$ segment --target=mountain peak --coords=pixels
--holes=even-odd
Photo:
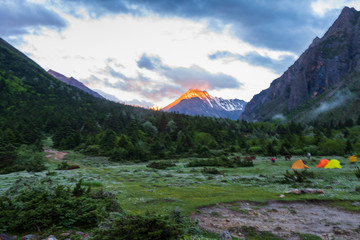
[[[212,97],[208,92],[204,90],[194,89],[190,89],[182,95],[176,100],[161,110],[165,111],[176,112],[191,115],[200,115],[214,117],[220,117],[224,118],[237,119],[240,115],[244,109],[246,102],[238,99],[228,99],[230,100],[214,97]]]
[[[348,15],[349,13],[353,13],[357,12],[355,8],[351,7],[352,8],[345,6],[342,10],[340,16],[341,17],[343,15]]]
[[[190,99],[196,97],[198,97],[203,100],[207,98],[208,98],[212,97],[208,94],[208,92],[204,90],[193,89],[189,89],[186,93],[182,95],[185,99]]]
[[[210,98],[210,95],[206,92],[208,91],[204,91],[196,89],[190,89],[182,95],[176,100],[162,109],[165,111],[169,111],[168,110],[182,101],[182,100],[187,99],[195,98],[197,97],[203,100],[207,98]]]
[[[333,24],[325,34],[323,38],[324,39],[325,39],[336,33],[346,31],[346,29],[350,29],[355,25],[358,23],[359,19],[360,12],[359,12],[354,8],[344,7],[339,16]]]

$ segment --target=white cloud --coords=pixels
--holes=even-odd
[[[320,16],[324,16],[327,12],[335,9],[339,9],[345,7],[345,6],[352,7],[359,10],[360,8],[360,2],[357,0],[317,0],[311,4],[311,6],[314,12]]]
[[[285,53],[262,49],[258,49],[233,37],[227,30],[220,32],[210,32],[205,23],[173,18],[161,18],[152,16],[140,18],[125,15],[104,17],[99,19],[91,19],[75,18],[68,15],[63,15],[70,25],[61,32],[50,30],[44,30],[42,35],[28,35],[24,37],[25,43],[19,46],[20,50],[30,54],[33,59],[46,69],[53,69],[67,76],[72,76],[80,80],[87,80],[93,75],[97,77],[98,81],[91,81],[91,87],[115,96],[122,101],[137,99],[142,102],[150,100],[139,92],[129,92],[121,88],[111,89],[102,83],[106,81],[114,83],[121,81],[105,74],[106,68],[110,66],[115,70],[130,78],[136,78],[140,74],[152,80],[148,88],[158,87],[162,84],[171,84],[166,77],[155,72],[139,68],[136,63],[143,53],[161,57],[164,64],[176,68],[189,68],[195,65],[200,67],[212,74],[226,74],[245,84],[242,88],[238,88],[213,91],[213,95],[228,98],[240,98],[248,101],[255,94],[268,87],[271,81],[278,76],[272,72],[261,67],[256,67],[240,62],[213,62],[207,56],[216,51],[230,51],[238,53],[245,53],[251,51],[259,51],[275,58]],[[165,96],[153,104],[164,106],[174,100],[174,96]]]

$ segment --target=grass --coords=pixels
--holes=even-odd
[[[154,211],[160,213],[166,213],[178,207],[187,215],[196,211],[199,207],[221,203],[230,203],[238,201],[254,201],[263,202],[270,200],[290,201],[295,200],[332,200],[335,207],[340,207],[350,210],[360,211],[360,206],[352,204],[360,201],[360,193],[353,190],[360,186],[360,182],[353,172],[360,163],[350,165],[345,157],[330,156],[326,157],[339,159],[343,167],[342,169],[319,169],[315,168],[317,161],[308,162],[309,169],[315,176],[306,183],[293,183],[285,184],[281,183],[285,172],[290,169],[291,164],[301,157],[293,157],[291,161],[285,161],[279,158],[276,165],[272,164],[269,157],[258,157],[254,162],[255,166],[246,168],[232,168],[216,167],[223,174],[207,176],[201,173],[202,167],[186,167],[187,163],[192,160],[186,158],[177,160],[177,168],[160,170],[146,167],[146,163],[128,164],[113,163],[102,157],[91,157],[70,151],[64,160],[82,165],[79,169],[60,171],[55,169],[59,161],[49,160],[47,164],[49,170],[35,174],[22,172],[0,175],[0,193],[5,191],[19,178],[47,176],[56,181],[65,184],[74,185],[79,179],[83,179],[83,185],[99,188],[115,193],[122,207],[130,213],[139,214],[149,211]],[[291,189],[302,189],[308,187],[325,190],[325,194],[305,194],[299,195],[285,194],[285,198],[278,197]],[[243,210],[233,203],[232,210],[242,212]],[[174,160],[161,160],[165,162]],[[324,158],[320,155],[317,159]]]
[[[270,240],[286,240],[284,239],[279,237],[269,232],[264,231],[260,231],[253,227],[242,226],[240,227],[233,227],[229,229],[231,233],[232,232],[241,232],[245,237],[245,239],[250,240],[261,240],[265,239]]]
[[[297,233],[297,234],[300,238],[302,240],[322,240],[322,238],[318,236],[311,234],[305,234]]]

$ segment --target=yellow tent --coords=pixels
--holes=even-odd
[[[357,160],[357,156],[355,155],[351,156],[349,156],[348,159],[350,163],[355,163]]]
[[[309,167],[305,165],[301,159],[300,159],[296,161],[292,164],[291,168],[294,169],[302,169],[309,168]]]
[[[341,166],[339,161],[335,159],[331,159],[329,162],[324,168],[331,168],[329,169],[336,168],[340,168],[341,170],[342,166]]]

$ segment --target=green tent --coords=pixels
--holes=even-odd
[[[341,170],[342,166],[341,166],[339,161],[335,159],[331,159],[329,162],[324,168],[331,168],[329,169],[336,168],[340,168]]]

